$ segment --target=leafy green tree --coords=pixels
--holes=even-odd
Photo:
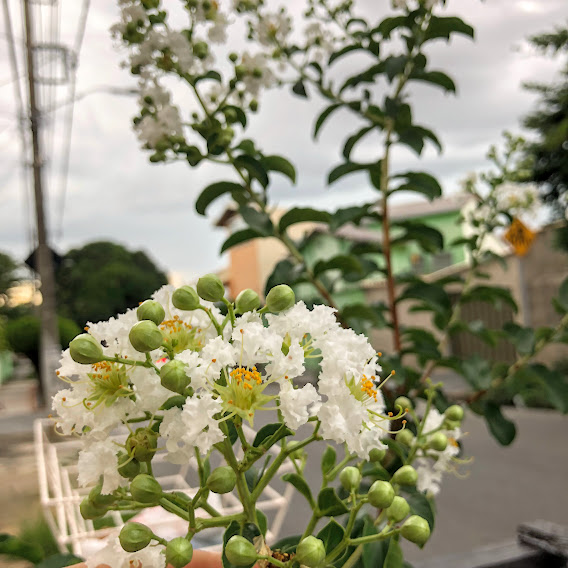
[[[533,159],[533,180],[541,186],[543,200],[551,205],[557,216],[564,217],[567,206],[568,190],[568,58],[559,74],[559,79],[551,84],[531,83],[524,86],[538,95],[537,107],[524,119],[524,125],[536,134],[536,141],[528,146],[528,153]],[[532,45],[545,53],[555,56],[568,53],[568,26],[563,26],[552,32],[533,36],[529,40]]]
[[[19,265],[7,254],[0,252],[0,300],[6,300],[7,291],[17,282],[17,276],[16,272]]]
[[[111,242],[101,241],[87,244],[81,248],[71,250],[65,255],[56,275],[59,309],[61,314],[72,319],[80,326],[84,326],[87,321],[98,322],[137,306],[141,298],[146,298],[157,289],[167,283],[166,275],[156,267],[144,252],[140,251],[131,252],[121,245]]]

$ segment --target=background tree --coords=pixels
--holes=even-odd
[[[121,245],[111,242],[101,241],[87,244],[81,248],[70,250],[64,257],[56,276],[60,314],[70,318],[82,327],[88,321],[96,322],[113,316],[137,305],[141,299],[147,298],[157,289],[167,283],[167,276],[141,251],[131,252]]]
[[[18,264],[7,254],[0,252],[0,304],[4,303],[7,297],[7,292],[18,281],[17,274]]]
[[[538,95],[537,107],[524,119],[524,126],[536,133],[536,140],[528,146],[528,155],[533,158],[533,180],[541,186],[543,200],[552,206],[555,216],[564,217],[568,206],[568,60],[566,60],[559,74],[559,79],[551,84],[531,83],[524,86]],[[552,32],[533,36],[529,40],[532,45],[545,53],[555,56],[568,53],[568,26],[563,26]]]

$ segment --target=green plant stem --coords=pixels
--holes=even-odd
[[[235,325],[235,314],[233,306],[234,305],[225,298],[224,296],[222,299],[223,303],[227,306],[228,311],[228,315],[230,319],[232,327],[236,326]]]
[[[159,500],[159,504],[167,511],[172,513],[185,520],[189,522],[189,513],[185,510],[173,503],[168,499],[163,497]]]
[[[308,536],[311,535],[317,523],[321,518],[320,514],[319,513],[319,508],[316,507],[308,524],[300,540],[302,540]]]
[[[222,336],[223,332],[220,325],[219,324],[216,320],[212,313],[209,309],[205,307],[200,305],[197,309],[199,309],[205,312],[208,316],[210,320],[213,324],[219,336]]]
[[[258,559],[263,560],[269,561],[272,564],[281,568],[288,568],[288,563],[285,563],[280,561],[276,559],[271,556],[259,556]]]
[[[306,446],[319,438],[318,434],[320,423],[318,422],[311,436],[289,449],[282,449],[270,467],[266,471],[261,478],[251,494],[252,501],[256,502],[264,489],[275,475],[289,454]]]
[[[240,521],[246,520],[246,515],[243,513],[236,514],[216,517],[212,518],[196,518],[196,533],[208,528],[228,526],[231,522],[235,521],[239,522]]]
[[[213,517],[221,517],[221,514],[213,507],[208,503],[205,501],[204,503],[203,500],[200,504],[200,508],[201,508],[207,512]]]

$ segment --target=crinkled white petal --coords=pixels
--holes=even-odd
[[[320,397],[313,385],[308,383],[304,387],[295,389],[290,382],[287,381],[282,384],[279,396],[280,402],[280,409],[283,415],[286,425],[294,431],[307,422],[310,416],[309,406],[320,401]]]
[[[102,494],[110,494],[120,486],[121,477],[118,473],[118,462],[117,455],[118,447],[113,443],[111,439],[106,439],[108,440],[95,442],[79,452],[78,465],[78,484],[83,487],[96,484],[101,476],[103,477]]]

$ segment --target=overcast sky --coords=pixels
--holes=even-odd
[[[52,244],[59,252],[99,239],[115,240],[133,249],[144,249],[161,268],[185,280],[219,268],[227,261],[217,254],[226,234],[211,224],[222,208],[222,202],[211,208],[209,219],[194,213],[194,201],[203,187],[225,174],[205,166],[194,170],[183,164],[150,165],[131,128],[131,119],[137,108],[135,97],[115,96],[100,92],[83,97],[76,103],[70,167],[63,218],[57,153],[52,159],[47,172],[49,220]],[[567,18],[566,0],[449,0],[446,15],[458,15],[473,25],[476,31],[475,43],[459,36],[448,47],[443,41],[428,51],[432,68],[443,70],[453,76],[458,86],[458,96],[444,96],[439,90],[423,87],[414,90],[416,122],[433,127],[445,145],[441,156],[431,149],[425,152],[420,164],[410,152],[396,152],[394,168],[418,168],[437,174],[447,194],[455,190],[466,173],[484,167],[488,145],[498,142],[504,129],[518,130],[520,117],[530,109],[535,97],[521,89],[523,81],[550,81],[556,65],[521,46],[526,35],[547,31]],[[307,103],[281,90],[264,94],[260,113],[254,117],[248,135],[257,140],[265,153],[282,153],[296,165],[300,177],[295,187],[277,175],[272,190],[275,200],[284,205],[301,204],[329,208],[364,202],[377,197],[364,176],[353,175],[328,189],[324,187],[327,172],[340,162],[341,142],[355,127],[347,114],[323,130],[317,145],[310,139],[314,118],[324,103],[316,97]],[[0,249],[23,261],[30,249],[30,209],[22,181],[13,87],[11,82],[5,29],[0,32]],[[135,82],[119,63],[125,56],[114,48],[108,30],[118,17],[114,0],[93,0],[90,12],[79,67],[77,93],[83,93],[102,86],[135,87]],[[62,17],[61,42],[72,44],[80,5],[79,0],[60,0]],[[360,0],[356,2],[372,21],[388,13],[388,1]],[[10,0],[20,63],[22,34],[19,10],[20,0]],[[56,114],[55,148],[61,137],[62,112]],[[362,149],[355,159],[373,155],[371,146]],[[59,87],[56,94],[63,101],[67,91]],[[299,6],[301,0],[294,0],[286,5]]]

